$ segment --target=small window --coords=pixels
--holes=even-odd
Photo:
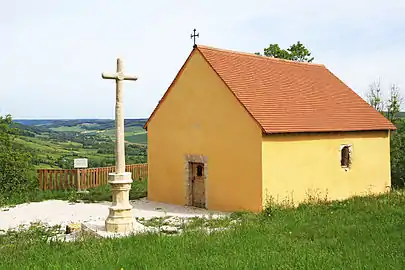
[[[351,151],[350,146],[346,145],[341,148],[341,167],[346,168],[348,168],[350,166],[351,162]]]
[[[202,176],[203,174],[203,167],[200,165],[198,165],[197,168],[197,176]]]

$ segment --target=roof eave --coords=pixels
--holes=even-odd
[[[266,131],[262,134],[264,135],[272,135],[293,134],[302,134],[327,133],[348,132],[365,132],[386,131],[394,131],[398,129],[394,126],[390,128],[383,128],[363,129],[341,129],[313,130],[304,130],[306,129],[300,130],[288,130],[271,131]]]

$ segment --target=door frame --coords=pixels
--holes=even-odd
[[[191,154],[187,154],[186,156],[185,154],[184,167],[184,173],[185,195],[185,205],[190,206],[194,205],[193,204],[192,199],[192,163],[199,163],[203,164],[204,168],[203,173],[204,171],[203,178],[204,182],[205,202],[205,208],[208,209],[208,159],[206,156],[200,155]]]

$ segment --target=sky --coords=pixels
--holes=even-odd
[[[72,0],[68,1],[54,0],[0,0],[0,115],[11,114],[14,119],[43,119],[114,118],[115,81],[101,79],[101,72],[115,72],[117,56],[123,59],[125,72],[138,77],[137,81],[124,81],[124,100],[125,118],[148,118],[192,50],[193,41],[189,37],[195,27],[200,35],[197,44],[246,52],[262,52],[269,44],[277,43],[284,49],[299,41],[309,48],[315,58],[314,62],[323,64],[363,98],[370,84],[379,79],[386,96],[391,83],[397,84],[405,97],[405,15],[405,0],[343,0],[339,1],[307,0],[274,1],[270,0],[231,1],[207,0],[196,1],[188,0],[133,1],[129,0]]]

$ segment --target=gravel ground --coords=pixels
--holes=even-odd
[[[48,200],[50,201],[37,202],[22,204],[12,207],[0,208],[0,230],[6,231],[12,228],[16,228],[20,225],[27,225],[33,222],[40,222],[49,224],[50,226],[57,225],[65,226],[70,223],[76,223],[88,221],[104,221],[108,215],[108,208],[111,204],[110,202],[94,203],[70,203],[66,201],[56,200]],[[206,210],[193,207],[188,207],[154,202],[143,199],[132,201],[134,217],[149,219],[155,217],[174,216],[186,218],[189,217],[199,217],[212,215],[214,217],[226,215],[226,213],[216,212]]]

